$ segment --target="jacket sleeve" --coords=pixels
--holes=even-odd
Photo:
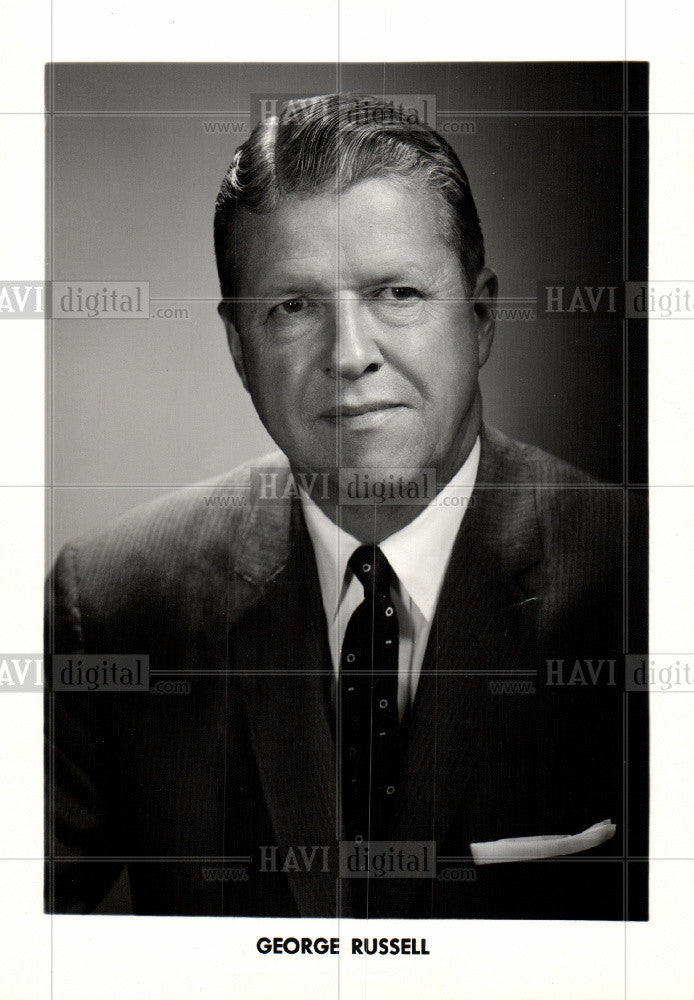
[[[82,626],[79,598],[76,549],[67,546],[60,553],[46,584],[44,659],[45,669],[44,725],[45,739],[45,862],[44,895],[46,913],[90,913],[96,908],[122,871],[123,862],[108,860],[111,824],[111,815],[107,798],[108,782],[104,766],[103,739],[100,735],[99,692],[54,691],[52,654],[77,654],[87,652]]]

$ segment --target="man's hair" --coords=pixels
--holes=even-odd
[[[270,117],[256,126],[248,139],[239,147],[221,185],[215,208],[214,239],[217,266],[223,300],[233,300],[236,294],[236,270],[235,215],[240,207],[254,213],[269,213],[288,195],[310,196],[330,191],[340,192],[365,179],[386,176],[421,179],[442,198],[442,234],[459,258],[469,294],[484,263],[484,245],[478,215],[465,171],[453,149],[433,128],[382,99],[345,94],[333,94],[290,101],[278,117]]]

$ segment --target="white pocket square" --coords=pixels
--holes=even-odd
[[[519,861],[527,861],[573,854],[592,848],[612,838],[616,831],[616,826],[608,819],[595,824],[580,833],[572,835],[546,835],[529,837],[511,838],[488,842],[472,843],[471,848],[473,859],[477,865]]]

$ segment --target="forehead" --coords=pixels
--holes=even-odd
[[[261,214],[240,210],[235,225],[239,294],[270,294],[276,285],[284,287],[293,282],[333,283],[346,278],[368,282],[373,273],[406,267],[425,270],[457,259],[442,234],[444,209],[441,196],[416,178],[402,179],[390,176],[366,179],[339,193],[332,191],[304,197],[297,195],[287,196],[273,212]]]

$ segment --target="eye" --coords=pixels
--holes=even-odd
[[[421,293],[415,288],[410,286],[388,286],[378,290],[377,295],[381,300],[386,301],[405,302],[422,297]]]
[[[273,307],[271,313],[278,313],[281,315],[296,315],[306,308],[308,304],[306,299],[300,298],[291,298]]]

